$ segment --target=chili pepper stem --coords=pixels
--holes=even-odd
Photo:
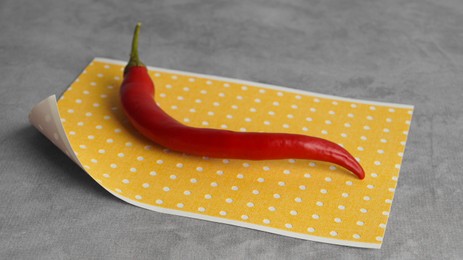
[[[139,58],[138,49],[138,41],[141,24],[142,23],[138,22],[135,28],[132,41],[132,46],[130,55],[130,59],[128,63],[125,68],[125,72],[128,68],[132,67],[139,66],[145,66],[141,61]]]

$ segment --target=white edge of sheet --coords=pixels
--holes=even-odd
[[[315,97],[334,99],[334,100],[351,102],[381,106],[390,106],[398,108],[414,109],[413,105],[402,104],[385,102],[375,101],[370,101],[358,99],[350,98],[318,93],[297,89],[255,82],[243,80],[224,77],[188,72],[175,70],[155,67],[151,66],[147,66],[148,69],[157,71],[182,75],[194,77],[207,78],[215,80],[225,81],[233,83],[238,84],[261,87],[264,88],[278,90],[295,93],[303,95],[317,96]],[[97,57],[92,60],[96,61],[125,66],[128,63],[123,61],[113,59]]]
[[[146,209],[157,212],[162,213],[186,217],[209,221],[213,222],[227,224],[247,228],[290,237],[306,240],[326,243],[345,246],[364,248],[379,249],[381,248],[382,243],[372,243],[360,242],[315,236],[306,234],[283,230],[250,223],[243,221],[232,220],[195,213],[171,209],[149,205],[127,198],[118,193],[107,189],[112,194],[116,197],[130,204]]]

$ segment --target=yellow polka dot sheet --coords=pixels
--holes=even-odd
[[[369,248],[380,248],[383,241],[401,166],[414,106],[360,100],[320,94],[283,87],[227,78],[149,67],[149,74],[155,84],[155,100],[167,113],[186,125],[249,132],[284,132],[316,136],[336,142],[351,152],[364,168],[366,176],[362,181],[346,170],[330,163],[297,159],[259,161],[201,157],[175,152],[155,144],[141,136],[130,124],[124,114],[119,99],[119,91],[125,62],[95,57],[58,100],[51,96],[37,105],[30,114],[30,122],[43,133],[106,190],[128,203],[153,211],[239,226],[296,238],[349,246]]]

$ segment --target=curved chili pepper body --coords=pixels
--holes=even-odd
[[[365,176],[362,167],[348,151],[333,142],[320,138],[296,134],[280,133],[240,132],[225,130],[192,127],[182,124],[163,111],[156,103],[154,99],[154,85],[145,66],[130,62],[124,72],[124,79],[120,90],[121,102],[127,116],[134,127],[144,136],[156,143],[172,150],[190,154],[218,158],[260,160],[283,159],[287,158],[315,160],[329,162],[342,166],[355,174],[362,180]],[[135,37],[138,35],[139,25],[137,25]]]

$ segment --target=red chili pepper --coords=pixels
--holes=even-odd
[[[135,29],[130,60],[124,71],[124,79],[120,91],[121,103],[126,114],[133,126],[143,135],[154,142],[175,151],[196,155],[218,158],[243,159],[256,160],[285,159],[290,158],[315,160],[329,162],[342,166],[357,175],[359,179],[363,179],[365,175],[361,166],[350,153],[340,146],[330,141],[315,137],[295,134],[279,133],[239,132],[206,128],[199,128],[187,126],[179,122],[170,116],[157,105],[154,99],[154,85],[148,74],[146,66],[138,59],[138,37],[141,24],[139,22]]]

